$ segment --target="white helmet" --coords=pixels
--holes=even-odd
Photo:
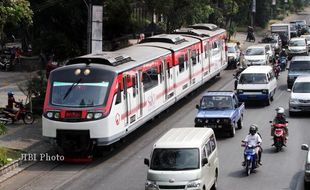
[[[283,107],[278,107],[277,109],[276,107],[277,114],[284,114],[285,111]]]

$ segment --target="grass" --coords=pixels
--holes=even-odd
[[[13,149],[6,148],[4,147],[0,147],[0,167],[1,167],[14,161],[19,159],[21,156],[22,151]]]
[[[0,135],[2,135],[6,133],[7,131],[7,130],[6,126],[2,123],[0,123]]]

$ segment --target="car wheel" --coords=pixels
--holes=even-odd
[[[310,187],[310,182],[308,182],[304,181],[304,185],[305,189],[309,189]]]
[[[232,124],[229,134],[230,137],[234,137],[236,132],[236,128],[235,123],[233,126]]]
[[[237,126],[238,124],[238,129],[242,129],[243,125],[243,117],[242,115],[238,121]]]
[[[266,106],[269,106],[271,103],[271,99],[270,101],[271,97],[270,99],[269,96],[265,103]]]

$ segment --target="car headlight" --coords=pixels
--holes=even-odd
[[[199,188],[201,185],[201,181],[199,180],[195,180],[197,181],[192,181],[190,182],[186,185],[187,189],[192,188]]]
[[[268,94],[268,89],[263,89],[262,92],[264,94]]]
[[[102,117],[104,115],[100,112],[98,112],[94,114],[94,119],[97,119]]]
[[[209,122],[207,118],[205,122],[206,123],[208,123]]]
[[[297,99],[292,98],[292,100],[291,98],[289,102],[290,104],[294,104],[298,103],[298,99]]]
[[[145,190],[159,190],[159,188],[156,183],[155,181],[150,181],[148,180],[145,184]]]

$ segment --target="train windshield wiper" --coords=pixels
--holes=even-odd
[[[75,87],[82,81],[82,79],[81,77],[78,81],[72,84],[65,94],[65,97],[64,95],[63,99],[64,101],[73,89]]]

